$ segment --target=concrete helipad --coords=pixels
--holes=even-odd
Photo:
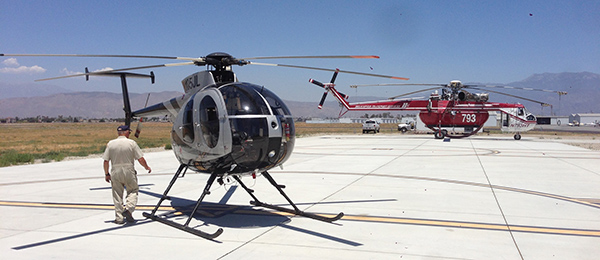
[[[158,200],[179,165],[171,151],[148,153],[145,157],[154,171],[149,175],[138,165],[140,189],[139,207],[133,214],[138,220],[136,224],[115,225],[110,188],[104,181],[101,158],[0,168],[0,253],[3,259],[127,259],[179,259],[183,258],[216,259],[597,259],[600,255],[600,152],[563,144],[567,140],[547,140],[524,136],[519,142],[510,137],[481,136],[444,142],[427,135],[377,135],[320,136],[298,138],[292,158],[282,168],[272,169],[271,174],[278,182],[287,186],[285,192],[304,210],[326,215],[344,212],[346,216],[332,224],[249,206],[250,196],[230,178],[223,186],[215,185],[190,225],[209,233],[223,227],[224,233],[215,240],[207,240],[142,217],[142,212],[149,212]],[[178,179],[170,193],[172,200],[164,202],[158,214],[183,224],[208,179],[208,175],[189,172],[182,178]],[[247,176],[244,181],[261,201],[284,206],[285,201],[263,176],[254,180]]]

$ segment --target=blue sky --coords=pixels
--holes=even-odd
[[[411,78],[408,82],[344,74],[337,78],[338,88],[350,95],[394,96],[408,90],[388,87],[351,90],[349,84],[388,83],[446,83],[457,78],[463,82],[506,83],[522,80],[535,73],[554,72],[600,72],[600,1],[299,1],[23,1],[3,0],[0,12],[0,53],[71,54],[124,54],[198,57],[220,51],[229,53],[238,58],[261,56],[304,55],[379,55],[381,59],[289,60],[265,60],[260,62],[302,65],[383,74]],[[174,62],[167,60],[84,58],[0,57],[0,83],[30,83],[35,79],[65,75],[69,72],[82,72],[86,66],[91,70],[160,64]],[[330,72],[250,65],[234,68],[239,80],[263,85],[287,100],[318,101],[323,91],[308,82],[309,77],[326,82],[332,77]],[[188,66],[153,69],[158,79],[154,86],[144,79],[129,79],[130,92],[143,92],[173,90],[182,91],[180,80],[203,67]],[[77,91],[120,91],[119,79],[114,78],[97,78],[86,82],[82,77],[43,82]]]

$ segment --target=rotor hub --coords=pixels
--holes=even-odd
[[[227,69],[232,65],[237,65],[241,66],[249,64],[248,63],[248,62],[242,59],[238,59],[234,57],[227,53],[221,52],[215,52],[210,54],[205,57],[205,61],[203,65],[209,65],[213,66],[217,71],[229,70]]]

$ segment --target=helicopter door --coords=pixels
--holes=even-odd
[[[194,103],[197,108],[197,112],[194,117],[195,124],[196,144],[197,148],[202,152],[219,157],[230,153],[232,145],[231,131],[226,109],[222,94],[215,88],[208,88],[195,95],[194,99]]]

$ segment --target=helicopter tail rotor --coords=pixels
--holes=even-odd
[[[309,79],[309,83],[310,82],[325,89],[325,91],[322,96],[322,97],[318,106],[319,109],[322,109],[322,107],[329,91],[331,90],[329,89],[335,86],[335,84],[334,83],[336,79],[340,69],[336,69],[334,73],[330,82],[325,84],[313,79]],[[347,100],[348,96],[342,93],[338,92],[342,97],[343,98]]]
[[[320,82],[316,80],[310,79],[309,78],[309,82],[310,82],[325,89],[325,91],[323,94],[318,106],[319,109],[322,109],[322,107],[327,96],[329,87],[330,86],[329,84],[327,85]]]

